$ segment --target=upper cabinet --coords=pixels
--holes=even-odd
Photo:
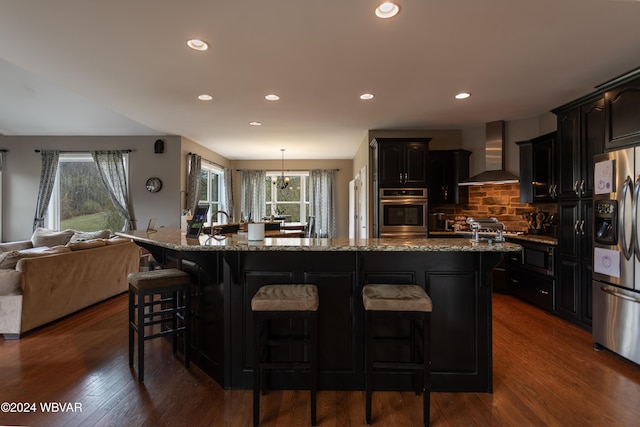
[[[427,187],[428,144],[431,138],[378,138],[373,141],[372,146],[377,152],[377,170],[378,186],[381,188],[398,187],[408,187],[423,188]]]
[[[557,199],[584,198],[590,198],[593,193],[593,156],[602,152],[604,148],[604,101],[601,95],[595,95],[553,111],[557,114],[558,124],[558,134],[555,155],[555,184]]]
[[[606,122],[605,145],[606,150],[622,146],[640,143],[640,76],[629,81],[621,83],[614,88],[605,91],[605,96]]]
[[[429,193],[428,195],[430,203],[466,203],[468,200],[468,187],[459,188],[458,183],[469,177],[469,159],[471,152],[466,150],[458,149],[456,150],[433,150],[429,152],[428,172],[429,182]]]
[[[542,202],[554,200],[556,195],[556,191],[554,175],[554,163],[557,132],[552,132],[528,141],[519,142],[520,150],[520,202],[525,203]]]

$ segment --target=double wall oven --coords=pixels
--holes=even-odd
[[[427,188],[380,188],[379,193],[379,237],[413,237],[417,236],[426,237],[428,229],[428,205]]]

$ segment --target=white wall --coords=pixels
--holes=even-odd
[[[131,196],[134,203],[134,212],[139,228],[145,227],[149,218],[154,217],[158,218],[158,225],[171,226],[179,226],[179,205],[180,183],[178,178],[180,171],[179,155],[180,151],[180,138],[175,136],[146,136],[124,137],[90,136],[57,136],[53,137],[37,136],[0,136],[0,145],[9,151],[5,154],[4,171],[3,229],[2,234],[4,241],[11,241],[29,239],[32,231],[41,165],[40,154],[33,151],[37,149],[52,149],[74,151],[82,151],[116,149],[133,149],[129,155],[130,163],[130,184]],[[160,192],[152,194],[145,190],[145,181],[152,176],[158,176],[163,182],[163,187]],[[153,145],[157,139],[164,139],[166,151],[162,154],[154,154]]]

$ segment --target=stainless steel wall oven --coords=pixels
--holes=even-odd
[[[426,188],[384,188],[379,190],[379,216],[380,222],[379,237],[406,237],[419,236],[426,237],[428,229],[428,200]]]

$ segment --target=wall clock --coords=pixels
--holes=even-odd
[[[162,186],[162,182],[159,178],[155,177],[150,177],[146,182],[146,188],[149,192],[154,193],[158,192],[161,190]]]

